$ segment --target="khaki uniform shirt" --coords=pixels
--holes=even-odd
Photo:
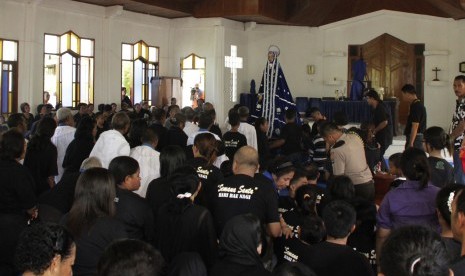
[[[333,172],[334,175],[346,175],[351,179],[354,185],[366,183],[373,179],[372,174],[367,164],[365,154],[364,145],[361,139],[357,134],[343,134],[338,140],[346,142],[341,146],[332,148],[330,154],[332,162]]]

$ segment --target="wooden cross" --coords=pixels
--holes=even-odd
[[[439,69],[436,67],[433,69],[431,70],[435,72],[435,79],[432,80],[434,81],[439,81],[438,76],[438,71],[441,71],[441,69]]]
[[[225,56],[225,67],[229,68],[231,69],[230,88],[230,99],[233,103],[237,101],[237,69],[242,69],[243,65],[243,62],[242,57],[238,57],[237,54],[237,46],[233,45],[231,45],[231,56]]]

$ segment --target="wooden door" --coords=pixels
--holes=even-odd
[[[362,56],[367,64],[367,76],[372,87],[378,91],[384,90],[384,99],[395,98],[400,102],[399,107],[394,117],[394,124],[396,132],[399,133],[397,129],[399,125],[405,125],[407,119],[409,106],[407,102],[402,101],[402,94],[401,90],[402,86],[408,83],[412,84],[416,87],[419,99],[423,99],[424,60],[423,58],[424,44],[409,44],[388,34],[384,34],[362,45],[349,45],[349,79],[352,79],[352,64]]]

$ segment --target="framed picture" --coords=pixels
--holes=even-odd
[[[459,62],[459,70],[461,73],[465,73],[465,62],[461,62],[460,64]]]

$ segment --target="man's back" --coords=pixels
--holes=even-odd
[[[334,175],[345,175],[349,177],[355,185],[368,182],[368,181],[372,180],[372,174],[366,162],[365,153],[363,142],[357,134],[348,133],[350,134],[343,134],[338,141],[345,141],[341,146],[335,146],[331,151],[331,159],[333,163],[333,171]]]
[[[237,215],[241,214],[252,213],[258,216],[262,224],[266,224],[279,221],[277,202],[277,197],[271,184],[267,185],[261,181],[257,181],[252,177],[245,175],[239,174],[227,178],[218,184],[218,188],[214,195],[213,206],[213,214],[217,230],[217,235],[220,235],[224,226],[228,220]]]
[[[51,139],[52,143],[57,147],[57,160],[58,174],[55,178],[55,183],[59,182],[64,172],[64,168],[62,166],[66,150],[70,143],[74,140],[74,136],[77,128],[65,125],[67,126],[59,126],[57,127],[53,136]]]
[[[108,168],[109,164],[114,157],[121,156],[129,156],[130,152],[130,148],[129,144],[121,133],[116,130],[109,130],[102,133],[96,143],[90,154],[90,157],[97,157],[101,162],[103,168]]]
[[[327,242],[321,242],[308,247],[305,253],[299,257],[299,261],[305,264],[315,271],[317,275],[344,276],[370,276],[374,273],[368,261],[365,257],[348,246]]]

